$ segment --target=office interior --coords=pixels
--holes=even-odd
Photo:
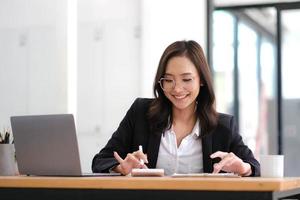
[[[82,166],[84,171],[91,171],[91,159],[105,144],[122,119],[135,98],[140,97],[151,98],[154,77],[160,56],[167,45],[177,40],[192,39],[201,44],[205,51],[211,68],[217,100],[216,104],[218,112],[224,112],[234,115],[239,125],[239,130],[245,142],[253,151],[257,159],[263,154],[285,154],[285,176],[300,176],[300,161],[297,156],[300,143],[300,111],[299,68],[300,62],[297,56],[300,51],[300,1],[248,0],[163,0],[157,1],[145,0],[0,0],[0,129],[10,129],[9,116],[22,115],[72,113],[75,118]]]

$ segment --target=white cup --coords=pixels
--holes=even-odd
[[[284,155],[261,155],[260,157],[261,173],[261,177],[273,177],[280,178],[284,176]]]

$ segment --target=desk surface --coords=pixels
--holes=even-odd
[[[125,189],[148,190],[201,190],[212,191],[216,190],[221,191],[282,191],[300,188],[300,177],[278,178],[262,178],[258,177],[236,178],[209,178],[197,177],[183,178],[161,177],[128,177],[124,176],[116,177],[38,177],[16,176],[0,176],[0,188],[59,188],[101,189]]]

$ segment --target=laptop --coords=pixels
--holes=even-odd
[[[108,176],[121,175],[117,173],[82,173],[79,152],[74,119],[72,114],[59,114],[57,115],[39,115],[17,116],[11,117],[11,125],[14,138],[14,142],[19,173],[25,175],[59,176]]]

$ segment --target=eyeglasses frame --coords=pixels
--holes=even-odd
[[[173,87],[169,90],[164,89],[162,84],[162,80],[169,79],[171,78],[167,78],[163,77],[159,79],[158,83],[159,83],[162,90],[165,91],[169,91],[173,90],[176,86],[176,81],[173,79],[171,79],[173,83]],[[195,77],[191,77],[192,81],[196,80],[195,79]]]

